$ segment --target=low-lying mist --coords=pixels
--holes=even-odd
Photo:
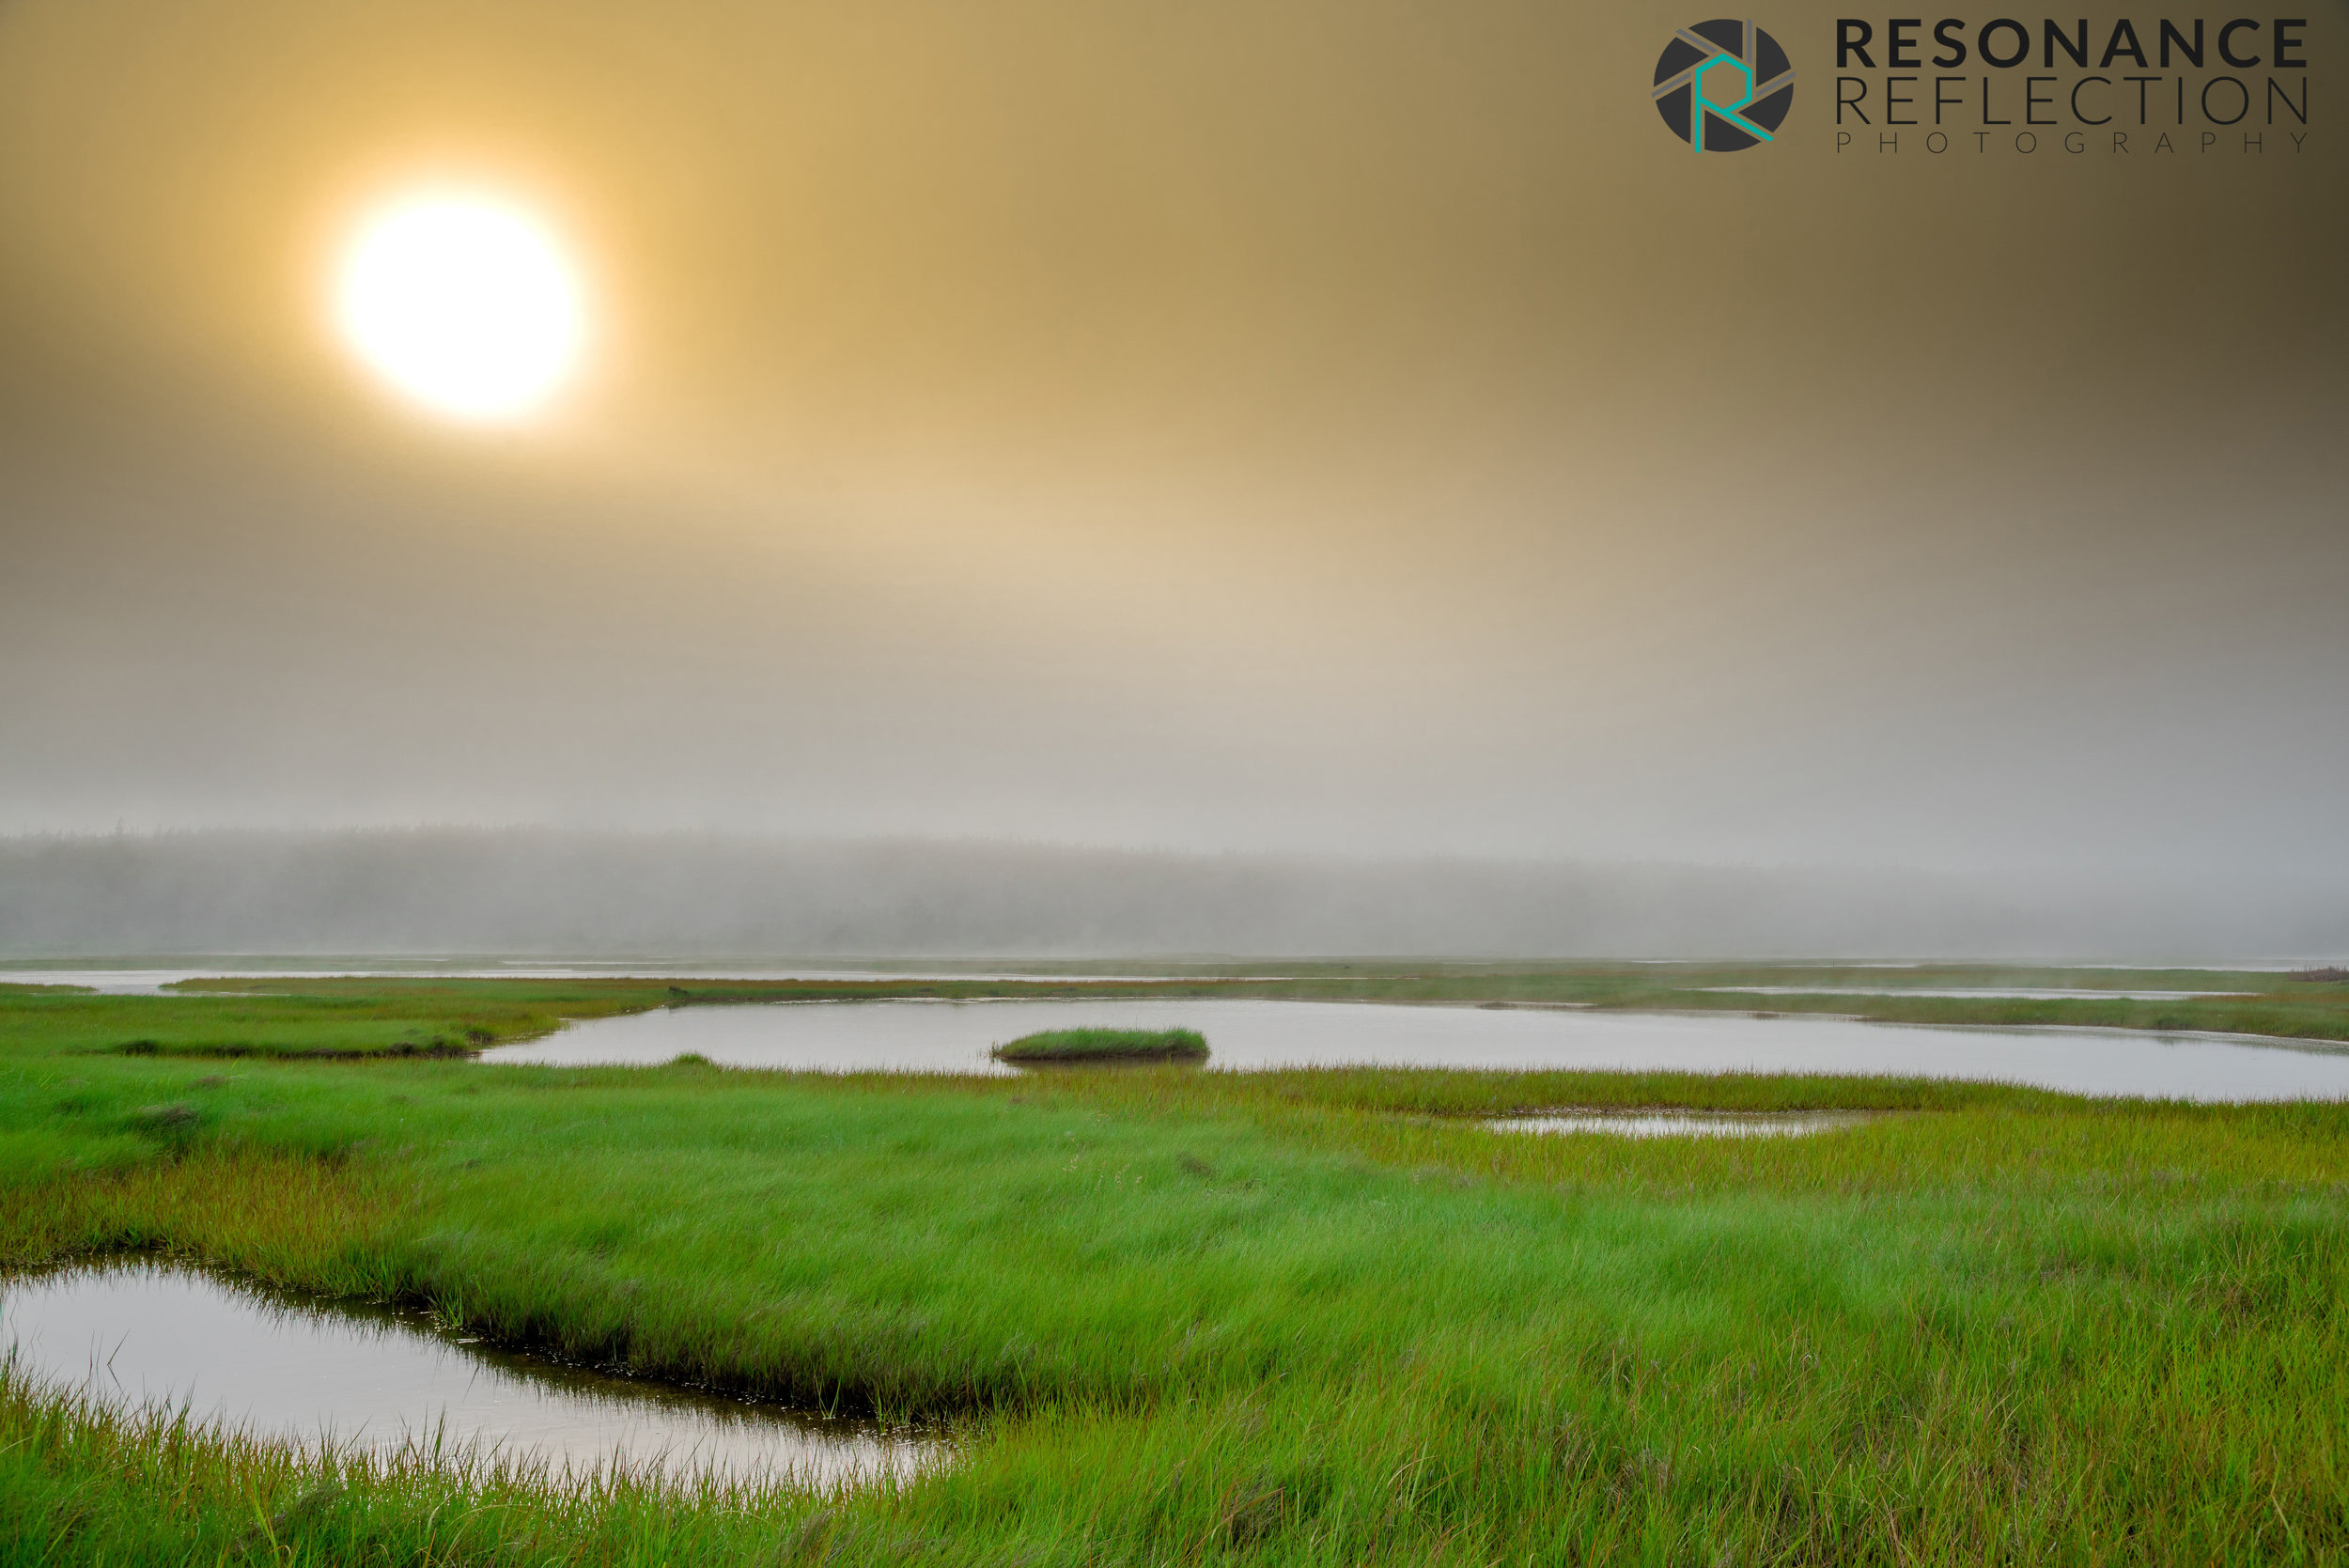
[[[1890,870],[1176,854],[999,842],[894,840],[820,842],[736,836],[441,828],[312,833],[218,831],[0,839],[0,955],[21,958],[134,955],[972,957],[1407,955],[1443,957],[2018,958],[2194,963],[2334,955],[2349,949],[2349,892],[2326,883],[2216,885],[2181,879],[1961,876]]]

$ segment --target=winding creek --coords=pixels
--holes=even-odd
[[[130,1259],[0,1281],[0,1347],[19,1375],[122,1412],[186,1410],[191,1419],[290,1443],[329,1442],[345,1451],[389,1457],[406,1451],[535,1464],[576,1477],[620,1468],[674,1482],[786,1480],[819,1484],[910,1474],[947,1456],[941,1437],[861,1420],[820,1415],[508,1353],[450,1330],[420,1312],[284,1295],[176,1263]]]
[[[988,1060],[989,1046],[1041,1030],[1087,1027],[1153,1030],[1185,1026],[1205,1032],[1212,1050],[1209,1071],[1344,1065],[1468,1068],[1866,1074],[2006,1081],[2076,1094],[2215,1102],[2349,1098],[2349,1049],[2237,1036],[2156,1034],[2105,1029],[2002,1029],[1891,1025],[1817,1016],[1754,1017],[1744,1013],[1648,1014],[1544,1008],[1221,1000],[903,1001],[692,1005],[576,1023],[545,1039],[486,1051],[490,1063],[654,1064],[692,1052],[723,1065],[797,1070],[1004,1074],[1018,1070]]]

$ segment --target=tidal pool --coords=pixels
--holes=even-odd
[[[135,1259],[0,1281],[0,1353],[39,1386],[76,1392],[119,1411],[186,1408],[192,1419],[281,1440],[391,1455],[406,1449],[536,1463],[575,1476],[621,1468],[682,1482],[708,1474],[730,1481],[788,1480],[817,1484],[909,1474],[945,1456],[943,1440],[863,1420],[824,1416],[503,1352],[443,1327],[424,1312],[289,1296],[178,1264]]]
[[[1483,1124],[1492,1131],[1515,1134],[1561,1134],[1582,1133],[1638,1139],[1672,1137],[1780,1137],[1818,1133],[1860,1125],[1875,1118],[1865,1113],[1834,1112],[1738,1113],[1688,1111],[1622,1111],[1587,1110],[1493,1119]]]
[[[1016,1069],[988,1060],[989,1047],[1037,1031],[1083,1027],[1144,1030],[1188,1027],[1203,1031],[1212,1052],[1206,1071],[1346,1065],[1470,1068],[1863,1074],[2005,1081],[2086,1094],[2229,1101],[2349,1098],[2349,1052],[2241,1037],[2073,1029],[2014,1030],[1877,1024],[1824,1017],[1757,1017],[1735,1013],[1646,1014],[1552,1009],[1227,1000],[916,1001],[911,1001],[687,1006],[576,1023],[543,1040],[489,1050],[481,1060],[495,1063],[656,1064],[692,1052],[723,1065],[798,1070],[1008,1074]]]
[[[2252,996],[2255,992],[2215,990],[2186,990],[2102,989],[2083,987],[1864,987],[1820,986],[1757,986],[1697,987],[1707,994],[1787,997],[1832,996],[1879,998],[1906,997],[1973,1000],[2120,1000],[2147,1001]]]

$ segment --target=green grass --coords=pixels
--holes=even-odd
[[[1205,1074],[1166,1066],[1036,1079],[799,1076],[709,1068],[561,1069],[428,1059],[303,1060],[305,1049],[527,1033],[583,1006],[659,1005],[657,986],[310,983],[289,997],[0,997],[0,1260],[20,1265],[118,1249],[167,1249],[292,1287],[420,1302],[503,1342],[755,1392],[978,1422],[957,1467],[898,1487],[829,1497],[567,1490],[527,1474],[364,1466],[61,1405],[14,1383],[0,1389],[0,1562],[1203,1562],[2103,1563],[2333,1561],[2349,1552],[2349,1106],[2209,1107],[2093,1101],[1999,1086],[1855,1079],[1373,1071]],[[1812,1137],[1748,1141],[1497,1137],[1474,1118],[1563,1105],[1912,1111]],[[287,1048],[232,1059],[196,1047],[260,1038]]]
[[[1075,1064],[1090,1063],[1204,1062],[1210,1054],[1206,1040],[1197,1031],[1178,1028],[1153,1031],[1080,1028],[1035,1032],[992,1048],[989,1055],[1001,1062],[1032,1064]]]
[[[42,1393],[0,1368],[0,1562],[271,1562],[318,1564],[578,1561],[584,1543],[596,1561],[634,1564],[817,1560],[828,1542],[825,1498],[703,1483],[678,1493],[622,1474],[557,1485],[541,1469],[464,1454],[452,1461],[422,1445],[383,1459],[304,1451],[193,1425],[178,1412],[119,1412]],[[817,1547],[778,1557],[778,1548],[797,1543]]]

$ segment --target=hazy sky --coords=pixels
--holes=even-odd
[[[451,821],[998,835],[1147,846],[2349,874],[2349,299],[2336,91],[2349,42],[2340,0],[2307,8],[2312,124],[2304,148],[2109,152],[1834,148],[1832,8],[1785,3],[1765,17],[1799,75],[1778,145],[1699,157],[1667,132],[1648,99],[1657,54],[1692,13],[1657,8],[1377,0],[845,5],[0,1],[0,830]],[[326,278],[349,226],[389,194],[456,181],[538,212],[579,258],[594,328],[583,378],[540,419],[490,430],[448,425],[384,395],[329,330]]]

